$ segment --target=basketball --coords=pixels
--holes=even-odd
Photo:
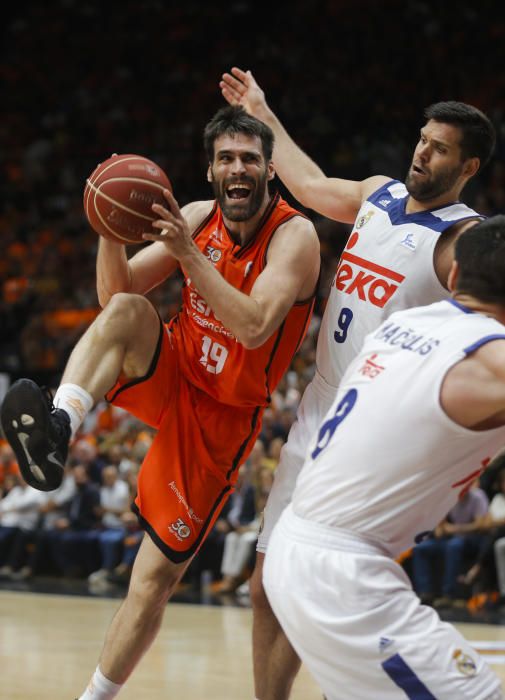
[[[99,164],[86,181],[83,200],[85,213],[92,228],[100,235],[113,241],[125,244],[137,244],[143,242],[142,234],[151,231],[151,224],[157,217],[151,208],[154,203],[168,206],[163,194],[164,189],[173,190],[170,181],[162,169],[154,162],[140,155],[128,154],[113,156],[104,162]]]

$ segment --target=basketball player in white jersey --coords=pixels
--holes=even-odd
[[[253,607],[253,656],[256,696],[257,700],[286,700],[299,667],[299,661],[273,615],[263,590],[262,565],[270,534],[282,511],[289,502],[310,439],[334,398],[343,373],[360,348],[366,334],[394,311],[436,301],[448,296],[446,283],[453,258],[454,243],[464,229],[475,224],[480,215],[458,201],[465,184],[489,159],[494,147],[495,132],[488,118],[472,106],[457,102],[438,103],[425,110],[426,124],[422,127],[405,184],[384,176],[373,176],[360,182],[327,177],[320,169],[292,140],[266,102],[264,94],[249,72],[234,68],[224,75],[220,85],[224,98],[232,104],[239,104],[271,127],[275,135],[274,161],[278,175],[293,195],[304,205],[329,218],[354,225],[336,272],[318,336],[316,374],[304,394],[277,469],[273,488],[264,513],[264,524],[258,543],[257,563],[251,581],[251,595]]]
[[[449,275],[450,299],[395,313],[367,336],[362,348],[342,377],[336,399],[312,440],[290,503],[274,529],[264,564],[264,583],[271,605],[298,654],[314,675],[328,700],[402,700],[496,700],[505,698],[497,678],[453,626],[441,622],[435,610],[421,604],[396,557],[438,524],[475,479],[477,465],[486,465],[505,443],[505,216],[496,216],[464,232],[456,243],[455,261]]]

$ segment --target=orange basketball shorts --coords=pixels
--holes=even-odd
[[[160,336],[151,366],[145,376],[134,380],[121,376],[116,384],[106,396],[108,401],[125,409],[158,431],[140,469],[138,480],[138,493],[133,507],[143,527],[163,553],[174,563],[184,562],[195,554],[215,522],[225,502],[234,488],[239,468],[251,451],[261,426],[263,407],[240,407],[222,404],[187,381],[179,369],[178,352],[184,352],[167,326],[161,324]]]

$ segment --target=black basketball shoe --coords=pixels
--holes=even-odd
[[[16,456],[21,473],[27,484],[41,491],[50,491],[59,487],[62,483],[71,432],[70,418],[65,410],[55,408],[49,395],[45,394],[34,382],[28,379],[20,379],[13,383],[5,395],[0,414],[3,431]]]

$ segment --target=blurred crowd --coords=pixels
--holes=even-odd
[[[464,193],[464,200],[487,216],[505,210],[505,79],[501,59],[505,20],[492,0],[433,5],[422,0],[348,3],[294,0],[287,8],[274,3],[265,17],[251,0],[235,0],[224,9],[212,4],[125,1],[120,5],[82,0],[57,0],[43,5],[30,1],[6,13],[2,27],[0,78],[4,96],[0,134],[0,235],[4,252],[0,259],[0,396],[9,382],[23,375],[55,388],[72,347],[99,311],[95,288],[96,235],[86,224],[81,199],[87,175],[111,153],[140,153],[158,162],[171,178],[179,204],[210,197],[202,141],[204,124],[223,103],[217,86],[222,72],[234,65],[252,69],[273,107],[298,142],[328,174],[357,179],[380,173],[403,179],[423,118],[423,107],[442,99],[466,100],[487,112],[497,128],[498,142],[494,159]],[[72,447],[65,483],[57,493],[37,494],[21,484],[8,446],[0,445],[0,574],[25,579],[48,568],[66,575],[88,576],[93,583],[127,579],[141,536],[130,511],[138,469],[152,437],[151,430],[106,404],[97,406]],[[280,450],[293,421],[300,396],[314,372],[315,346],[326,295],[350,227],[304,212],[313,219],[320,237],[323,268],[315,314],[307,337],[265,415],[261,437],[240,475],[239,485],[188,577],[210,571],[224,592],[237,589],[251,567],[259,518]],[[165,319],[179,309],[181,278],[177,274],[149,296]],[[435,596],[435,586],[420,574],[416,585],[426,597]],[[448,524],[440,541],[456,545]],[[279,181],[272,184],[296,206]],[[451,597],[455,591],[447,586],[438,597]]]
[[[143,535],[131,507],[135,497],[138,471],[153,439],[153,431],[125,411],[101,401],[88,416],[71,446],[64,479],[60,488],[50,492],[41,492],[26,485],[21,478],[12,450],[6,442],[0,440],[0,578],[21,581],[38,576],[61,576],[85,579],[96,592],[128,582],[134,560]],[[262,513],[273,479],[281,448],[285,441],[304,387],[313,370],[314,334],[312,330],[305,339],[305,349],[298,361],[299,373],[291,369],[272,396],[271,406],[267,409],[262,429],[249,458],[240,469],[237,485],[203,547],[186,574],[185,583],[199,589],[203,574],[218,584],[215,593],[232,593],[246,581],[254,563],[255,545]]]
[[[484,608],[504,608],[505,604],[505,449],[498,453],[490,463],[482,466],[481,473],[462,492],[457,503],[438,526],[404,556],[404,564],[412,579],[414,587],[422,602],[440,609],[465,608],[476,612]]]

